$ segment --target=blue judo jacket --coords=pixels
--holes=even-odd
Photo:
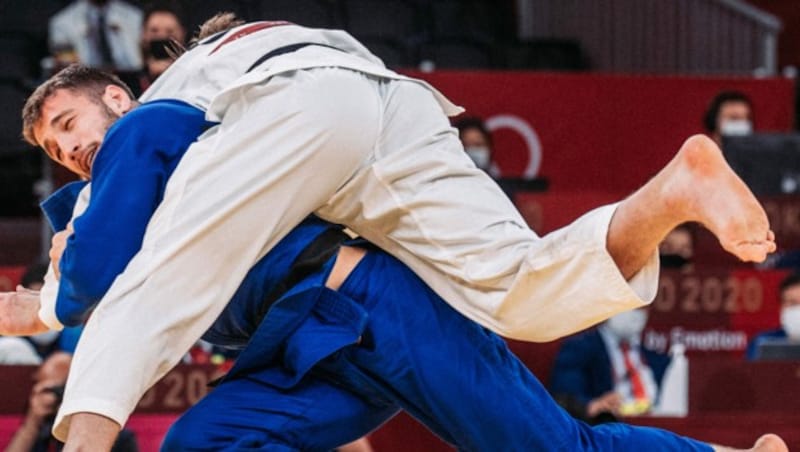
[[[145,230],[150,218],[161,201],[168,179],[191,143],[213,123],[206,121],[202,111],[180,101],[162,100],[145,104],[124,115],[108,131],[93,165],[91,202],[85,213],[74,220],[75,233],[70,237],[60,262],[61,279],[56,307],[57,318],[65,325],[77,325],[83,322],[141,246]],[[256,331],[263,316],[267,295],[274,294],[289,275],[292,264],[307,247],[325,232],[342,228],[311,216],[290,232],[252,268],[220,316],[202,338],[215,344],[235,348],[243,348]],[[69,222],[78,194],[87,182],[75,182],[64,187],[42,203],[42,208],[54,231],[63,230]],[[290,296],[310,287],[322,288],[327,273],[326,269],[281,296]]]

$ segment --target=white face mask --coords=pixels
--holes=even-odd
[[[35,335],[29,336],[30,339],[36,344],[40,346],[46,346],[52,344],[58,337],[60,332],[56,330],[51,330]]]
[[[800,339],[800,305],[795,305],[787,307],[781,309],[780,319],[781,325],[791,339]]]
[[[752,123],[748,120],[728,120],[721,123],[720,127],[720,131],[721,135],[726,136],[744,136],[752,134]]]
[[[639,336],[643,330],[647,322],[648,317],[648,313],[640,309],[631,311],[623,312],[607,320],[606,325],[613,334],[622,339],[631,339]]]
[[[490,152],[488,148],[484,146],[471,146],[465,148],[465,151],[470,158],[475,164],[479,168],[485,170],[489,169],[490,163]]]

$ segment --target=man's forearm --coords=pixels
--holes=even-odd
[[[71,415],[69,431],[63,452],[104,451],[110,451],[121,428],[117,423],[106,417],[97,414],[85,412],[82,412]]]

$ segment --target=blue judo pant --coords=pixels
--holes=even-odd
[[[711,451],[708,445],[658,429],[611,424],[592,427],[575,420],[559,407],[529,370],[513,355],[500,337],[457,313],[399,261],[382,252],[369,251],[337,292],[324,290],[316,297],[309,312],[288,307],[303,316],[283,340],[278,355],[228,378],[178,420],[165,438],[162,451],[205,450],[326,451],[361,437],[383,424],[400,410],[405,410],[445,441],[464,451],[577,451],[581,450],[620,451]],[[268,329],[270,321],[282,316],[271,311],[261,326]]]

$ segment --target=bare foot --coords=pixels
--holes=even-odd
[[[686,140],[676,156],[656,178],[662,178],[662,194],[669,208],[684,215],[691,221],[700,222],[716,236],[724,249],[744,261],[762,262],[776,247],[766,214],[754,195],[737,175],[730,168],[715,143],[705,136],[697,135]]]
[[[758,452],[788,452],[788,448],[784,441],[778,436],[774,434],[765,434],[759,438],[751,449],[747,449],[747,451]],[[727,452],[744,451],[741,449],[735,449],[715,445],[713,447],[716,452]]]

